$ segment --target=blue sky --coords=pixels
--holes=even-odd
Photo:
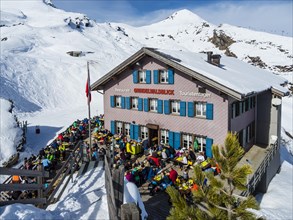
[[[205,20],[216,25],[223,23],[234,25],[277,34],[281,35],[292,36],[293,4],[293,0],[231,0],[229,1],[215,0],[131,0],[50,0],[59,8],[68,11],[84,13],[89,17],[99,22],[116,22],[129,24],[135,26],[139,26],[146,25],[160,21],[177,11],[183,9],[188,9],[201,17]]]

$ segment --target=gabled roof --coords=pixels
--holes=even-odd
[[[258,68],[234,58],[223,56],[221,59],[221,66],[216,66],[211,64],[206,61],[207,55],[202,53],[197,53],[182,51],[171,51],[144,47],[91,85],[92,90],[103,90],[103,86],[113,78],[116,75],[121,73],[130,66],[131,66],[147,55],[152,57],[164,63],[172,68],[176,69],[195,79],[200,81],[238,100],[240,100],[245,97],[270,89],[282,96],[288,91],[280,85],[287,81],[285,79],[270,72]]]

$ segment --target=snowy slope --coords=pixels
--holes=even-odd
[[[16,107],[23,112],[40,111],[44,109],[61,108],[71,105],[73,109],[84,104],[84,84],[87,72],[86,62],[91,61],[90,68],[92,83],[97,79],[143,46],[158,47],[162,49],[183,50],[197,52],[210,50],[223,54],[226,50],[220,50],[209,40],[213,37],[214,31],[219,32],[223,31],[236,41],[229,47],[230,51],[237,55],[241,60],[250,61],[249,55],[253,57],[259,56],[266,64],[268,69],[275,69],[274,65],[288,66],[292,65],[292,38],[269,34],[226,25],[219,27],[210,24],[188,10],[181,10],[162,21],[151,25],[137,28],[122,24],[108,23],[98,24],[81,14],[65,12],[39,1],[1,1],[1,87],[6,88],[1,91],[0,97],[11,98],[15,101]],[[83,51],[82,57],[71,57],[66,53],[70,51]],[[92,98],[97,101],[97,96]]]

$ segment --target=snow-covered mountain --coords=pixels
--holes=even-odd
[[[66,12],[54,7],[50,1],[5,1],[1,2],[1,97],[13,100],[17,109],[23,112],[39,111],[43,109],[61,108],[71,106],[71,109],[85,104],[84,95],[84,86],[87,72],[85,63],[90,60],[90,69],[92,82],[100,77],[143,46],[154,47],[159,47],[163,49],[184,50],[198,52],[211,50],[217,53],[229,55],[277,73],[292,72],[292,38],[254,31],[224,24],[218,27],[209,23],[187,10],[178,11],[162,21],[148,26],[138,27],[132,27],[128,25],[115,23],[96,23],[82,14]],[[80,51],[80,57],[69,56],[69,51]],[[101,101],[100,97],[96,99]]]

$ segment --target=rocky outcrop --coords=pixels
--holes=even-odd
[[[83,18],[75,17],[77,18],[72,18],[70,17],[65,19],[65,21],[71,28],[78,29],[84,29],[86,27],[93,27],[93,21],[88,18],[89,17],[84,16]]]
[[[293,72],[293,65],[289,65],[283,66],[279,65],[275,65],[274,68],[276,68],[278,72]]]
[[[234,54],[231,50],[230,52],[229,48],[227,48],[224,54],[225,54],[226,56],[233,57],[237,58],[236,54]]]
[[[219,31],[219,33],[216,33],[218,32],[214,30],[213,35],[213,37],[208,40],[215,45],[215,46],[221,50],[225,50],[228,49],[229,46],[236,42],[237,41],[235,41],[230,37],[226,35],[223,31]]]
[[[248,63],[253,64],[251,65],[257,66],[264,69],[268,67],[268,65],[264,62],[261,60],[259,56],[254,57],[250,56],[246,56],[248,57],[245,57],[245,59],[248,59]]]

